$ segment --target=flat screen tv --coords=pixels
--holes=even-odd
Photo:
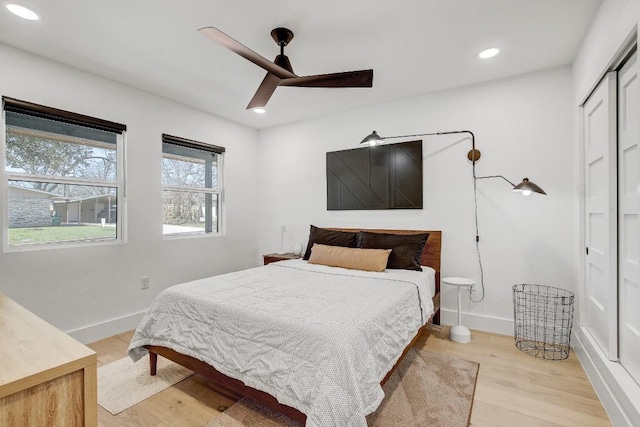
[[[409,142],[330,152],[326,153],[327,195],[327,210],[370,210],[393,209],[423,209],[422,141]]]

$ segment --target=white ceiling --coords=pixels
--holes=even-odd
[[[295,0],[173,0],[3,0],[0,12],[0,41],[30,52],[259,129],[450,88],[572,63],[578,48],[602,0],[398,0],[394,1],[334,0],[311,1]],[[334,89],[279,87],[267,106],[267,114],[259,115],[245,108],[265,74],[263,70],[196,32],[202,26],[214,26],[268,59],[274,59],[279,50],[269,34],[272,28],[283,26],[292,30],[296,37],[285,50],[297,75],[317,74],[373,68],[374,88]],[[31,23],[11,15],[3,5],[11,2],[30,7],[43,18]],[[487,47],[499,47],[502,53],[490,60],[480,60],[474,54]]]

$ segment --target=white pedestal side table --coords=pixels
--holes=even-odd
[[[471,334],[468,328],[462,325],[461,316],[461,288],[466,287],[470,288],[476,283],[474,279],[455,277],[448,277],[441,280],[446,284],[458,287],[457,288],[457,316],[458,320],[457,325],[453,326],[450,331],[450,339],[455,342],[462,343],[468,343],[471,339]]]

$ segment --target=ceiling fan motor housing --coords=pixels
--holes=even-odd
[[[283,54],[280,54],[275,58],[274,63],[279,66],[289,71],[290,72],[295,74],[293,70],[290,62],[287,56]]]

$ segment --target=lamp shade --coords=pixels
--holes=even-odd
[[[529,180],[526,176],[518,185],[514,186],[513,191],[522,192],[525,196],[529,195],[533,192],[541,194],[546,196],[546,192],[537,185]]]
[[[368,145],[373,146],[379,144],[383,142],[383,138],[379,136],[375,130],[373,132],[362,140],[359,145]]]

